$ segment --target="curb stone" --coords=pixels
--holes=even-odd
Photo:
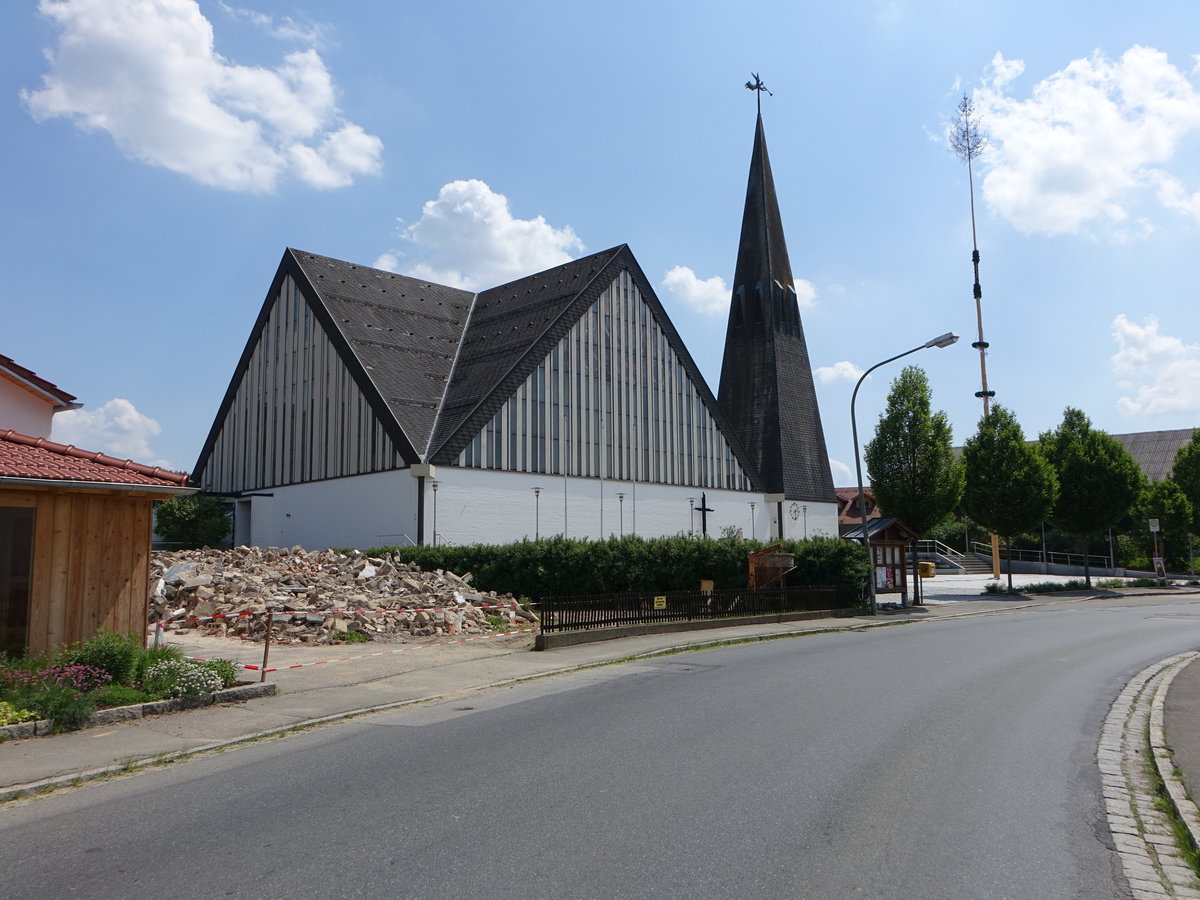
[[[1159,724],[1161,729],[1162,700],[1175,674],[1200,653],[1193,651],[1171,656],[1142,670],[1128,682],[1113,702],[1103,724],[1096,754],[1101,775],[1103,800],[1113,843],[1135,899],[1149,898],[1200,898],[1200,881],[1180,852],[1170,820],[1159,808],[1159,799],[1148,770],[1147,750],[1153,749],[1157,769],[1162,773],[1154,738],[1153,710],[1156,700],[1159,705]],[[1173,778],[1173,764],[1164,746],[1168,774]]]
[[[239,702],[276,694],[279,686],[272,682],[241,685],[189,699],[175,699],[149,702],[128,706],[112,707],[99,710],[87,719],[79,730],[104,725],[108,725],[154,715],[185,710],[221,703]],[[52,720],[38,720],[0,727],[0,742],[48,735],[52,733]]]

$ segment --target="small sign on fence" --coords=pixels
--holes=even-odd
[[[664,595],[659,595],[653,597],[653,609],[658,610],[665,610],[667,607],[667,597]]]

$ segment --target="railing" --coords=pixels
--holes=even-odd
[[[1000,546],[1000,558],[1020,561],[1059,564],[1084,567],[1086,558],[1088,567],[1097,568],[1112,568],[1111,557],[1103,555],[1088,555],[1036,550],[1010,549]],[[980,542],[971,542],[974,552],[991,558],[991,545]]]
[[[811,611],[850,609],[862,605],[862,590],[854,587],[838,586],[806,586],[789,588],[667,592],[661,594],[639,593],[543,597],[538,608],[543,632],[561,631],[631,625]]]
[[[965,559],[964,554],[937,540],[925,539],[916,542],[918,553],[922,553],[939,554],[955,561]]]

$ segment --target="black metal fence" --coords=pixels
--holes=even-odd
[[[862,589],[843,586],[807,586],[784,588],[667,592],[662,594],[636,593],[543,597],[539,603],[542,632],[563,631],[629,625],[712,619],[797,612],[848,609],[863,605]]]

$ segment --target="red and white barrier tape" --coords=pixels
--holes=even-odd
[[[265,616],[273,612],[278,618],[288,618],[300,615],[318,615],[325,616],[362,614],[367,615],[394,613],[414,613],[418,612],[457,611],[468,609],[484,610],[503,609],[514,609],[539,605],[536,601],[518,604],[502,604],[479,606],[464,604],[456,606],[404,608],[380,608],[364,610],[335,609],[331,610],[277,610],[245,611],[217,614],[206,616],[159,620],[165,626],[246,617]]]
[[[329,659],[264,668],[260,665],[235,663],[233,664],[243,669],[263,673],[268,673],[314,666],[397,654],[422,649],[430,649],[438,647],[534,632],[538,628],[521,628],[513,631],[476,636],[429,644],[403,647],[395,649]],[[211,658],[184,657],[191,660],[203,662],[211,661]]]

